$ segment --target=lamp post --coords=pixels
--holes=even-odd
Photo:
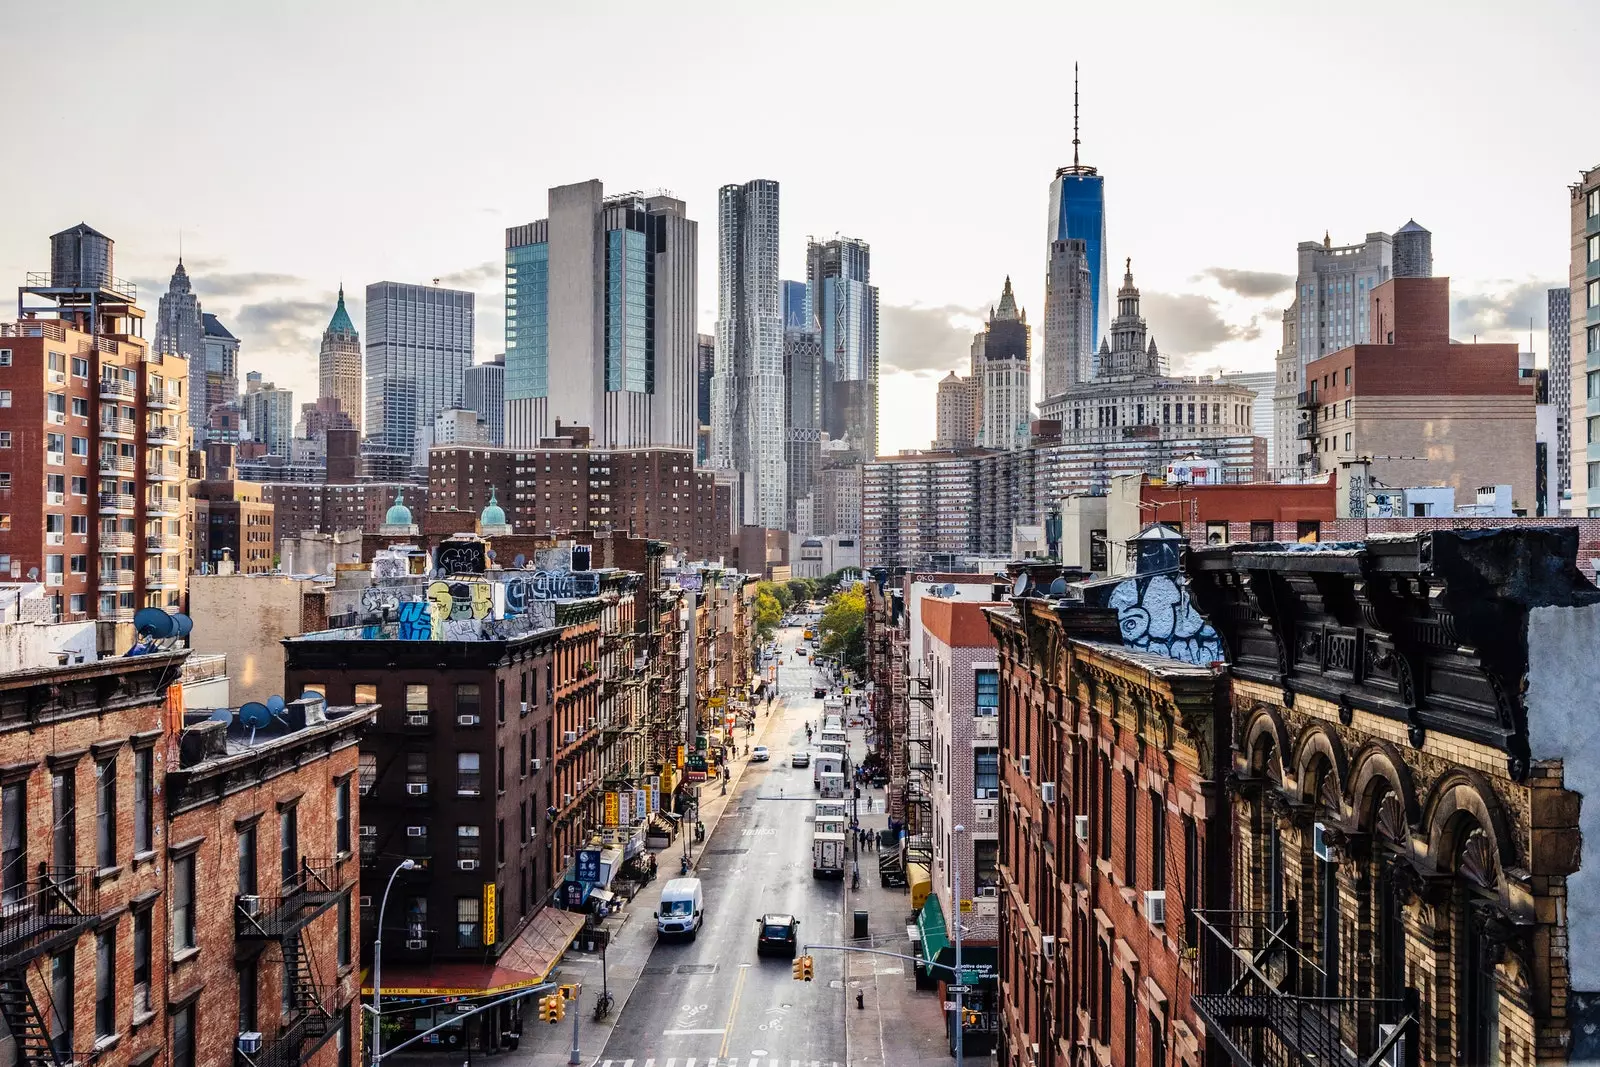
[[[381,998],[382,994],[381,971],[382,938],[384,917],[388,897],[396,878],[400,872],[414,869],[416,865],[413,859],[405,858],[391,873],[380,901],[380,908],[374,946],[374,981],[372,1010],[374,1023],[372,1045],[372,1064],[376,1065],[380,1063],[382,1057],[381,1046]]]
[[[955,913],[952,924],[954,939],[954,977],[955,985],[953,999],[955,1010],[954,1057],[956,1067],[963,1067],[963,1031],[964,1027],[963,998],[964,989],[962,967],[961,906],[962,902],[959,860],[962,839],[966,829],[964,825],[956,825],[953,829],[953,842],[951,852],[952,873]]]

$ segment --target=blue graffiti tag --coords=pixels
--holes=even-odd
[[[1128,647],[1197,665],[1208,665],[1224,658],[1219,636],[1192,603],[1186,584],[1166,573],[1129,578],[1117,585],[1108,599],[1107,605],[1117,610],[1124,644]]]

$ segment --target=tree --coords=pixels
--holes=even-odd
[[[772,591],[762,590],[757,593],[754,603],[754,608],[757,634],[762,643],[772,640],[775,629],[784,616],[784,608]]]
[[[765,593],[775,598],[782,608],[786,611],[793,605],[793,596],[787,585],[766,581],[762,581],[757,584],[757,597]]]
[[[821,647],[824,654],[837,657],[844,666],[859,673],[864,673],[866,665],[864,624],[866,607],[865,589],[859,582],[848,589],[834,594],[825,605],[819,625],[822,641]]]
[[[817,594],[816,584],[813,580],[805,578],[793,578],[787,584],[787,589],[790,599],[786,602],[786,606],[805,603],[816,598]]]

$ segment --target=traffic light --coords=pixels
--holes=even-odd
[[[565,992],[558,996],[554,995],[551,997],[553,1013],[553,1017],[552,1022],[560,1022],[564,1019],[566,1008],[566,1003]]]
[[[792,965],[793,978],[798,981],[814,981],[814,964],[813,957],[809,955],[802,955],[795,958]]]
[[[979,1011],[970,1009],[963,1009],[962,1013],[964,1026],[974,1028],[980,1025],[981,1021],[981,1015]]]
[[[539,1003],[539,1016],[541,1021],[554,1024],[558,1021],[557,1008],[561,999],[554,995],[547,995],[540,998]]]

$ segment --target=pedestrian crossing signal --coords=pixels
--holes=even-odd
[[[979,1011],[970,1009],[963,1009],[962,1014],[963,1022],[966,1027],[973,1028],[979,1026],[981,1022],[981,1015]]]
[[[814,981],[814,964],[813,957],[809,955],[802,955],[795,958],[792,965],[793,979],[799,981]]]

